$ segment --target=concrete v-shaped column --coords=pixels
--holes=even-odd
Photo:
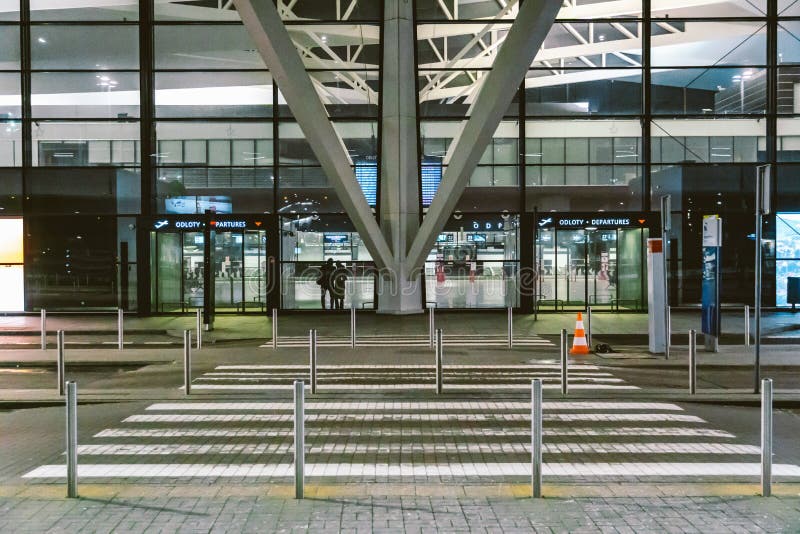
[[[407,271],[412,273],[421,266],[456,205],[478,163],[550,29],[562,5],[562,0],[525,0],[520,6],[518,14],[501,47],[477,98],[470,109],[470,117],[465,123],[460,135],[453,141],[455,147],[435,197],[412,244],[405,262]]]
[[[397,270],[383,274],[378,281],[378,312],[393,314],[420,313],[422,303],[421,278],[408,270],[404,260],[411,243],[419,228],[419,206],[417,98],[415,82],[414,39],[414,21],[413,2],[409,0],[384,0],[383,62],[381,91],[382,99],[381,203],[380,225],[395,254]]]
[[[245,27],[282,92],[287,103],[345,209],[379,269],[397,270],[391,251],[355,177],[351,161],[343,142],[333,126],[286,28],[271,0],[233,0]]]

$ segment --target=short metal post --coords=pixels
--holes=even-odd
[[[77,487],[77,444],[78,440],[77,435],[77,384],[71,381],[66,384],[67,395],[66,404],[66,446],[67,468],[67,498],[78,498]]]
[[[436,329],[436,344],[435,342],[436,349],[435,353],[436,375],[436,390],[437,394],[441,394],[443,390],[443,373],[442,369],[443,361],[443,338],[442,329]]]
[[[568,351],[567,344],[568,346],[567,330],[562,328],[560,339],[560,351],[561,373],[561,391],[562,395],[568,395]]]
[[[57,389],[59,396],[63,396],[65,393],[65,350],[64,331],[60,330],[57,333]]]
[[[592,350],[592,310],[591,306],[587,306],[586,311],[586,316],[587,320],[586,323],[586,327],[587,343],[591,352]]]
[[[695,328],[689,331],[689,391],[692,395],[696,394],[697,376],[697,367],[696,332]]]
[[[671,338],[671,306],[666,306],[665,309],[666,316],[665,319],[665,359],[669,359],[670,354]]]
[[[507,343],[509,349],[513,348],[513,309],[510,305],[507,310]]]
[[[761,478],[762,496],[766,497],[771,496],[772,477],[773,426],[772,413],[773,392],[772,383],[772,379],[763,379],[761,383]]]
[[[750,338],[750,309],[749,305],[745,305],[744,310],[744,327],[745,343],[745,347],[750,347],[751,343]]]
[[[353,307],[351,307],[351,345],[352,349],[356,347],[356,309]]]
[[[317,383],[317,330],[312,328],[309,332],[309,354],[310,360],[309,367],[310,377],[309,375],[311,393],[316,395]]]
[[[295,493],[296,499],[304,499],[304,463],[305,459],[304,455],[305,451],[304,416],[304,381],[294,381],[294,433]]]
[[[533,379],[531,385],[532,404],[531,409],[531,428],[532,440],[531,447],[532,455],[531,459],[532,465],[532,496],[539,499],[542,495],[542,423],[543,419],[542,415],[543,403],[542,383],[541,379]]]
[[[196,311],[196,335],[197,337],[196,342],[196,346],[197,350],[202,349],[202,314],[199,308]]]
[[[47,320],[46,317],[47,313],[45,309],[40,309],[40,320],[41,324],[40,328],[41,332],[41,349],[45,351],[47,347],[47,343],[46,324]]]
[[[122,351],[124,344],[124,312],[122,308],[118,308],[118,312],[117,316],[118,322],[118,350]]]
[[[277,308],[273,308],[272,313],[272,341],[273,349],[278,349],[278,317],[277,312],[278,312]]]
[[[188,395],[191,393],[191,382],[192,378],[191,371],[191,330],[184,330],[184,384],[185,394]]]
[[[429,311],[429,345],[432,350],[434,348],[435,338],[435,323],[434,308],[430,306]]]

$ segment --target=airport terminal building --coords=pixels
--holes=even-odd
[[[703,216],[722,217],[722,303],[753,303],[757,167],[767,165],[771,176],[772,212],[764,218],[764,305],[789,306],[795,299],[786,284],[800,269],[800,0],[566,0],[556,3],[539,0],[275,0],[46,0],[2,0],[0,9],[0,312],[123,309],[142,314],[184,313],[205,306],[221,314],[320,309],[319,266],[330,257],[347,269],[344,307],[407,314],[426,307],[457,309],[515,308],[524,313],[592,308],[617,312],[647,310],[647,242],[661,236],[660,197],[671,197],[668,269],[673,306],[695,306],[701,298]],[[385,271],[415,282],[407,295],[384,301]]]

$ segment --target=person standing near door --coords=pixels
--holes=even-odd
[[[347,271],[345,266],[340,262],[336,262],[336,268],[333,274],[332,292],[334,304],[334,309],[344,309],[344,301],[347,277]]]
[[[336,269],[333,258],[328,258],[327,262],[320,267],[320,275],[316,282],[321,288],[321,301],[322,309],[326,309],[326,294],[328,294],[330,299],[330,309],[334,309],[335,303],[333,292],[333,275]]]

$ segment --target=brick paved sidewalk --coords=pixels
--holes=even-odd
[[[701,532],[705,534],[720,532],[800,532],[800,498],[793,496],[764,498],[708,496],[661,497],[657,496],[556,498],[539,499],[504,497],[391,496],[387,497],[342,497],[314,498],[301,501],[287,498],[232,494],[212,497],[172,496],[89,497],[73,500],[50,498],[7,498],[0,500],[0,531],[20,533],[29,532],[418,532],[511,532],[628,533]]]

